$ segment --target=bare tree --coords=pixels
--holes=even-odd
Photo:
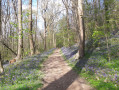
[[[105,32],[106,43],[108,54],[108,60],[110,63],[111,58],[109,45],[108,34],[109,31],[110,33],[109,24],[109,5],[108,7],[109,3],[108,0],[104,0],[105,12],[105,24],[106,24],[104,32]]]
[[[38,6],[39,0],[37,0],[37,5],[36,18],[36,24],[35,37],[35,43],[34,48],[35,46],[34,50],[35,48],[35,54],[36,52],[37,42],[37,38],[38,26],[37,21],[38,23]]]
[[[17,1],[19,0],[2,0],[2,10],[1,14],[2,12],[2,18],[3,16],[2,21],[2,40],[0,42],[2,46],[1,45],[2,49],[1,54],[3,60],[7,58],[11,58],[16,56],[18,54],[16,53],[18,50],[18,37],[17,39],[18,35],[18,29],[17,24],[18,20],[17,16],[18,16],[17,12],[18,11],[17,9],[18,3]]]
[[[2,36],[1,24],[2,24],[1,21],[1,0],[0,1],[0,39],[2,38],[1,34]],[[4,72],[3,66],[2,63],[1,52],[0,53],[0,71],[1,73]]]
[[[67,26],[68,38],[68,42],[70,42],[69,37],[70,37],[69,34],[70,27],[69,18],[69,0],[62,0],[63,3],[65,7],[66,11],[66,16]]]
[[[32,24],[32,0],[29,0],[29,36],[30,48],[31,54],[32,56],[35,52],[34,51],[34,46],[33,37]]]
[[[56,46],[56,40],[54,39],[56,39],[55,35],[56,25],[59,17],[62,10],[59,10],[59,6],[58,5],[55,1],[47,0],[41,0],[40,5],[41,3],[40,7],[41,13],[44,23],[44,40],[43,38],[44,42],[43,40],[44,46],[44,50],[46,50],[50,48],[52,48]]]
[[[22,55],[23,51],[23,37],[22,24],[22,0],[18,0],[18,24],[19,32],[18,45],[18,50],[17,59],[21,59],[23,54]]]
[[[44,21],[44,50],[48,49],[47,48],[47,42],[46,44],[47,40],[46,42],[47,38],[46,36],[47,30],[47,15],[46,17],[48,6],[49,0],[41,0],[41,4],[42,2],[41,7],[41,11],[42,17]]]
[[[80,31],[79,36],[80,41],[79,46],[79,58],[83,58],[84,56],[85,50],[84,52],[85,48],[85,32],[84,23],[83,10],[83,0],[78,0],[78,7],[79,21],[79,33]]]

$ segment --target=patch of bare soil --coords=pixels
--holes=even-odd
[[[64,60],[61,54],[60,53],[60,49],[56,49],[58,50],[55,50],[53,54],[50,56],[49,56],[48,60],[45,61],[44,64],[43,72],[45,73],[45,78],[44,76],[43,81],[44,85],[42,89],[38,89],[41,90],[93,90],[93,88],[88,84],[87,83],[84,79],[80,78],[78,74],[74,71],[72,69]]]

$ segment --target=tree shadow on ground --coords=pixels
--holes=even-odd
[[[82,70],[82,69],[85,65],[90,57],[90,56],[93,51],[94,50],[91,50],[89,55],[87,55],[89,56],[85,58],[84,56],[84,58],[79,60],[75,65],[74,68],[67,73],[57,80],[56,80],[51,83],[46,87],[41,90],[67,90],[67,89],[78,77],[79,75],[73,70],[77,67],[79,69],[78,72],[80,74]],[[80,82],[79,80],[79,83],[83,83],[86,84],[84,82]]]

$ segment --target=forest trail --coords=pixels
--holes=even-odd
[[[50,57],[49,55],[48,61],[47,59],[44,63],[44,65],[43,69],[42,69],[45,74],[45,77],[43,79],[43,84],[44,84],[42,89],[37,89],[40,90],[92,90],[92,87],[86,83],[86,81],[84,79],[80,78],[78,74],[74,71],[72,69],[64,60],[61,54],[60,53],[60,49],[56,49],[52,55]]]

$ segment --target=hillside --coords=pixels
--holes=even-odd
[[[63,47],[60,49],[54,50],[56,49],[52,49],[47,52],[42,53],[31,57],[27,57],[20,61],[13,64],[8,64],[4,65],[5,70],[4,74],[0,76],[0,85],[1,85],[0,89],[3,90],[3,89],[16,90],[23,89],[21,90],[32,89],[41,89],[42,86],[42,90],[72,90],[75,86],[75,90],[91,90],[92,87],[98,90],[106,90],[110,88],[112,90],[118,89],[119,87],[118,83],[119,79],[119,66],[118,68],[119,62],[119,40],[117,37],[118,35],[110,38],[109,41],[110,48],[111,62],[107,61],[107,55],[106,44],[104,40],[100,40],[98,47],[91,49],[93,48],[86,48],[86,53],[84,58],[79,60],[78,57],[78,45],[76,44],[70,47]],[[83,84],[77,82],[76,80],[83,82]],[[51,56],[50,54],[55,50],[55,51]],[[60,89],[55,89],[58,87]],[[90,87],[89,83],[90,84],[92,85]],[[43,61],[46,60],[45,62]]]
[[[4,74],[2,75],[0,75],[0,90],[22,90],[37,89],[37,88],[42,86],[42,84],[41,80],[43,76],[43,72],[42,74],[41,69],[43,61],[47,59],[50,54],[55,50],[53,49],[50,50],[41,54],[35,55],[31,57],[27,57],[23,59],[23,60],[12,64],[8,64],[4,66],[5,70]]]
[[[119,89],[119,39],[118,37],[119,35],[115,35],[115,36],[110,37],[109,41],[109,45],[111,61],[107,61],[107,50],[105,40],[100,40],[98,47],[89,49],[90,48],[86,48],[86,53],[84,58],[79,60],[77,58],[76,60],[78,53],[78,47],[79,46],[75,45],[71,47],[63,47],[61,48],[63,55],[65,59],[69,64],[72,67],[77,71],[77,73],[89,81],[89,83],[93,86],[98,90],[115,90]]]

